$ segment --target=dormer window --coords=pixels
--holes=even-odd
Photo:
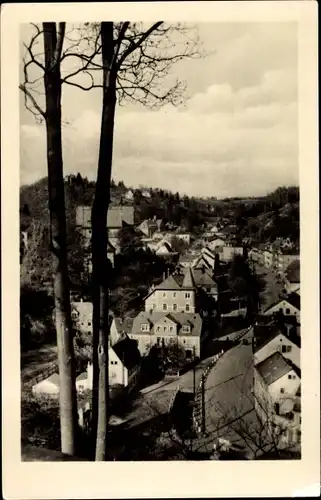
[[[183,325],[182,330],[183,333],[190,333],[191,329],[189,325]]]
[[[185,294],[185,298],[190,298],[191,297],[191,293],[190,292],[186,292]]]
[[[149,325],[147,322],[146,324],[142,324],[141,327],[141,331],[145,332],[149,331],[150,327],[149,329]]]

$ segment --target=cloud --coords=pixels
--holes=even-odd
[[[207,44],[211,39],[215,54],[204,61],[191,61],[183,67],[178,65],[177,74],[180,78],[186,74],[188,84],[193,94],[185,106],[178,109],[167,106],[156,112],[135,107],[118,108],[115,121],[113,176],[118,180],[122,179],[129,185],[147,184],[199,195],[229,196],[261,194],[283,184],[298,183],[298,130],[296,46],[295,25],[267,24],[257,25],[215,25],[215,30],[210,31],[209,25],[202,26],[200,30]],[[63,128],[64,174],[78,171],[92,179],[96,177],[100,128],[99,95],[94,94],[91,102],[90,93],[81,93],[82,100],[79,106],[75,103],[76,95],[64,90],[63,105],[64,114],[72,124]],[[45,138],[43,126],[24,124],[21,129],[21,179],[30,183],[46,173]]]

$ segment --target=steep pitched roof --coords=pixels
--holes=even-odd
[[[154,325],[164,318],[169,318],[174,321],[178,324],[178,335],[184,335],[196,336],[200,337],[202,332],[202,328],[203,322],[201,316],[197,313],[190,314],[192,313],[176,312],[178,313],[171,312],[170,314],[165,312],[151,311],[142,311],[135,317],[131,334],[148,335],[158,334],[154,330]],[[146,323],[149,321],[152,325],[151,332],[143,332],[141,329],[141,325]],[[187,324],[192,327],[190,333],[182,332],[182,326]]]
[[[136,341],[126,338],[121,340],[112,346],[112,348],[118,357],[122,362],[126,368],[132,368],[137,365],[140,361],[141,357],[138,349]]]
[[[188,267],[185,272],[183,281],[182,288],[192,288],[192,289],[196,288],[195,282],[194,280],[192,271],[190,267]]]
[[[180,290],[181,287],[177,280],[178,275],[170,275],[161,283],[159,285],[155,286],[154,290]]]
[[[122,334],[127,334],[131,332],[134,319],[132,318],[126,318],[122,319],[122,318],[115,317],[114,320],[117,332],[119,335]]]
[[[298,295],[298,294],[294,292],[288,295],[286,300],[294,307],[299,310],[300,310],[300,295]]]
[[[271,304],[266,308],[264,312],[266,312],[268,311],[277,305],[284,301],[289,303],[291,305],[299,310],[300,310],[300,297],[298,294],[294,293],[291,294],[286,296],[282,298],[280,298]]]
[[[276,352],[257,365],[256,364],[256,369],[259,373],[267,385],[270,385],[282,377],[293,369],[286,361],[280,353]]]
[[[76,379],[76,381],[78,381],[87,380],[88,376],[87,372],[84,372],[80,374]]]
[[[270,333],[269,331],[265,332],[268,335],[259,337],[255,337],[255,345],[254,352],[257,352],[267,345],[274,339],[278,336],[280,335],[288,341],[290,341],[292,344],[297,345],[297,343],[292,339],[285,335],[277,325],[273,325],[274,328],[271,328]],[[255,329],[254,331],[254,337],[255,335]]]
[[[205,286],[216,287],[217,285],[215,281],[207,270],[197,269],[193,268],[192,270],[192,274],[194,279],[194,282],[196,286]]]
[[[44,380],[50,382],[58,387],[60,387],[60,378],[58,373],[54,373],[46,379]]]

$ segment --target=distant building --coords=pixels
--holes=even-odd
[[[125,199],[129,200],[133,200],[134,198],[134,193],[130,188],[125,194]]]
[[[137,342],[127,337],[125,337],[109,347],[109,379],[110,385],[121,385],[127,388],[128,391],[132,390],[138,382],[139,374],[140,370],[141,356],[137,346]]]
[[[154,233],[158,230],[158,226],[157,225],[156,220],[146,219],[138,226],[138,228],[147,238],[151,238]]]
[[[93,306],[92,302],[89,302],[81,300],[78,302],[73,302],[71,306],[72,308],[71,313],[72,319],[76,329],[80,332],[88,335],[92,335],[93,329]]]
[[[58,373],[54,373],[49,377],[35,384],[32,388],[32,393],[36,395],[41,395],[56,396],[59,394],[60,388],[60,378]]]
[[[276,263],[276,267],[281,271],[285,271],[286,269],[292,262],[301,260],[300,259],[300,255],[295,253],[282,253],[282,252],[277,254]]]
[[[144,198],[150,199],[151,197],[151,193],[147,190],[146,189],[141,192],[143,193],[141,193]]]
[[[155,252],[157,256],[172,256],[177,255],[177,252],[174,252],[169,242],[165,240],[164,240],[160,242]]]
[[[228,262],[232,260],[237,255],[243,255],[244,250],[242,246],[238,247],[239,246],[230,246],[224,245],[224,246],[220,248],[218,252],[220,260],[224,262]]]

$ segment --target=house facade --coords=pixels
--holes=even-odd
[[[281,332],[274,332],[271,336],[267,338],[264,342],[256,347],[254,351],[254,363],[255,365],[260,363],[269,357],[276,352],[280,353],[283,357],[291,362],[300,370],[300,347]]]
[[[136,341],[141,355],[146,355],[152,346],[165,346],[174,343],[184,349],[188,358],[195,356],[200,357],[201,345],[205,338],[202,319],[200,315],[196,313],[167,313],[152,311],[153,312],[143,311],[138,314],[134,320],[132,330],[128,337]]]
[[[127,391],[131,391],[136,385],[139,379],[141,357],[136,342],[127,337],[125,337],[109,347],[109,381],[110,385],[121,385],[127,389]]]
[[[227,262],[232,261],[236,254],[237,255],[243,255],[243,247],[231,246],[225,245],[219,249],[219,256],[222,261]]]
[[[179,312],[194,313],[196,308],[196,287],[192,277],[186,277],[181,284],[178,282],[178,276],[171,275],[162,283],[153,288],[145,299],[145,311],[165,312],[172,312],[174,313]]]
[[[281,314],[285,316],[291,316],[296,318],[298,323],[300,323],[300,297],[296,294],[292,294],[286,298],[280,299],[268,307],[263,313],[263,315],[272,316],[276,314]]]
[[[301,408],[300,395],[301,381],[297,371],[292,368],[286,361],[278,351],[254,367],[254,386],[255,408],[258,417],[264,425],[274,437],[279,449],[289,448],[293,449],[300,448],[301,438]]]

